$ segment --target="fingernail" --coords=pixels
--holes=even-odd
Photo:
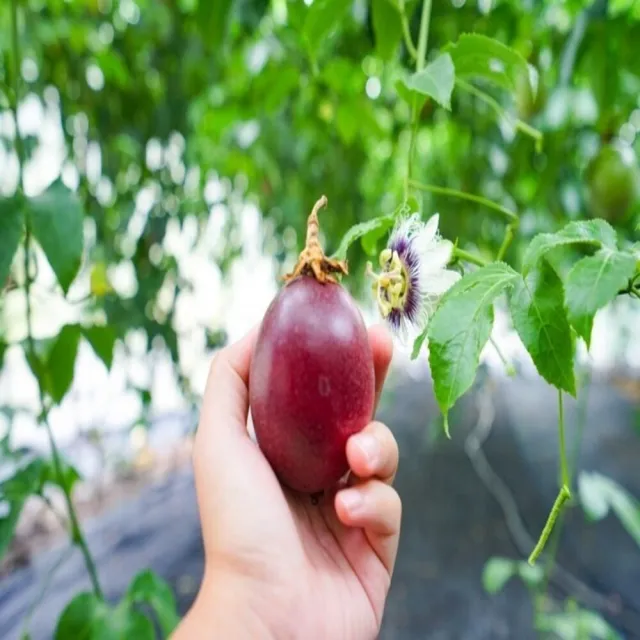
[[[354,489],[342,491],[341,500],[346,510],[352,514],[357,513],[361,508],[363,504],[363,500],[361,495],[359,491]]]
[[[369,468],[374,467],[379,457],[379,452],[380,450],[378,441],[372,434],[362,434],[356,437],[357,445],[365,457]]]

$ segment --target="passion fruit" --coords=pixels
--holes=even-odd
[[[638,196],[638,169],[632,157],[628,157],[613,144],[605,144],[592,159],[586,169],[586,175],[590,208],[594,216],[601,217],[614,224],[623,223],[632,209],[631,205]]]
[[[346,442],[350,436],[362,430],[373,419],[375,388],[373,356],[364,321],[352,297],[333,274],[348,274],[346,263],[329,259],[324,254],[318,238],[318,210],[328,202],[324,196],[316,204],[308,219],[306,245],[293,272],[285,277],[285,284],[271,303],[263,319],[253,355],[249,381],[250,405],[258,445],[282,483],[295,491],[314,494],[330,489],[347,473]]]

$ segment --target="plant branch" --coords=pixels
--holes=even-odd
[[[559,434],[561,487],[545,525],[538,541],[528,560],[530,565],[534,565],[537,559],[542,552],[553,530],[555,523],[562,511],[566,502],[571,499],[570,481],[566,452],[564,421],[564,412],[562,391],[558,388],[558,408],[559,412],[558,423],[558,430]]]
[[[492,97],[472,84],[457,77],[455,82],[458,87],[473,95],[482,101],[495,111],[498,117],[504,118],[511,122],[515,127],[518,130],[532,138],[535,142],[537,152],[542,151],[543,134],[538,130],[518,118],[514,118],[506,112],[500,104]]]
[[[566,486],[570,494],[570,488],[571,481],[570,479],[566,451],[564,415],[564,411],[562,391],[558,389],[558,409],[559,413],[558,426],[560,453],[561,481],[564,486]]]
[[[15,122],[16,132],[15,140],[16,142],[16,150],[19,162],[18,175],[18,191],[21,192],[23,167],[26,157],[24,145],[18,126],[18,114],[21,91],[21,72],[20,68],[21,60],[21,56],[20,43],[18,29],[18,0],[12,0],[11,5],[11,18],[12,46],[14,63],[13,80],[13,92],[12,109]]]
[[[51,448],[54,471],[57,482],[63,491],[71,527],[71,534],[72,542],[78,546],[83,554],[86,566],[90,576],[94,592],[98,597],[102,598],[102,591],[98,580],[96,568],[85,539],[80,528],[79,523],[71,497],[70,489],[64,479],[61,459],[48,418],[49,411],[45,399],[45,392],[39,376],[37,376],[39,396],[41,411],[40,421],[44,424]],[[16,146],[19,160],[18,179],[18,193],[20,198],[24,197],[22,186],[22,174],[25,157],[21,136],[17,124],[17,107],[20,97],[20,53],[17,17],[17,8],[18,0],[12,0],[12,23],[13,51],[15,67],[14,80],[14,103],[16,123]],[[24,259],[27,338],[27,348],[29,357],[39,366],[40,362],[36,349],[33,335],[31,293],[32,278],[29,263],[31,239],[31,226],[28,211],[25,211]]]
[[[505,231],[505,235],[496,257],[497,262],[503,260],[507,250],[510,245],[514,235],[514,225],[511,224],[507,226]]]
[[[420,71],[424,68],[426,61],[426,57],[431,9],[432,0],[424,0],[422,10],[419,34],[416,65],[416,71]]]
[[[416,59],[416,71],[421,71],[425,66],[428,40],[428,36],[431,8],[431,0],[424,0],[422,10]],[[404,186],[404,197],[406,202],[408,197],[409,187],[409,182],[411,178],[416,135],[418,126],[418,96],[414,95],[412,99],[411,116],[411,133],[407,161],[407,169]]]
[[[489,339],[499,357],[505,367],[507,374],[512,378],[515,374],[515,370],[513,366],[504,355],[498,344],[491,335]]]
[[[473,202],[482,205],[499,213],[510,221],[513,226],[519,225],[519,216],[514,212],[501,205],[481,196],[476,195],[450,188],[427,184],[415,180],[409,179],[409,185],[417,189],[424,191],[457,198]]]
[[[415,60],[418,58],[418,52],[413,42],[409,27],[408,17],[405,10],[406,8],[404,0],[400,0],[398,8],[400,16],[405,46],[411,57]]]
[[[481,267],[488,266],[490,262],[474,254],[468,252],[457,247],[454,247],[453,256],[459,259]]]

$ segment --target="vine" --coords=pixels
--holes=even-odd
[[[632,247],[620,247],[614,229],[603,220],[572,222],[555,234],[543,233],[535,237],[525,253],[521,273],[502,262],[521,222],[517,213],[485,197],[415,180],[412,173],[419,100],[431,99],[447,110],[455,87],[480,100],[534,142],[536,153],[542,149],[543,135],[531,125],[507,115],[498,101],[472,84],[471,79],[478,77],[502,87],[513,88],[523,76],[537,89],[537,73],[515,51],[492,39],[474,34],[463,34],[456,43],[451,43],[427,66],[426,61],[431,5],[429,0],[422,3],[418,47],[413,44],[404,2],[400,0],[396,6],[401,18],[402,36],[407,51],[415,63],[415,72],[404,80],[411,106],[410,135],[404,183],[404,204],[397,211],[407,209],[411,189],[469,201],[500,214],[507,222],[503,239],[492,261],[460,248],[457,241],[453,249],[453,258],[479,268],[467,272],[440,300],[426,330],[415,341],[412,357],[418,356],[424,344],[429,344],[429,356],[436,398],[443,414],[445,432],[449,434],[448,411],[472,385],[482,348],[490,341],[508,370],[508,362],[491,336],[494,303],[500,295],[506,294],[514,326],[542,377],[558,389],[558,443],[560,463],[559,491],[537,543],[529,554],[529,564],[533,566],[544,549],[565,506],[572,499],[565,438],[563,392],[576,396],[574,365],[576,335],[589,346],[594,315],[619,294],[640,297],[635,283],[639,277],[640,262]],[[547,259],[554,254],[575,247],[586,249],[589,255],[578,259],[568,273],[558,272]],[[345,255],[349,245],[359,238],[379,231],[375,219],[350,229],[341,245],[341,255]]]

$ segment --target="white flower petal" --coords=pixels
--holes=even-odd
[[[420,254],[420,266],[421,274],[429,274],[445,268],[451,259],[453,251],[453,244],[447,240],[442,240],[437,243],[432,244],[424,254]]]
[[[420,234],[420,242],[429,245],[436,237],[438,231],[439,219],[439,214],[436,213],[430,217],[424,226]]]
[[[421,283],[426,293],[438,296],[442,295],[449,289],[461,278],[461,274],[455,271],[449,270],[442,270],[431,274]]]

